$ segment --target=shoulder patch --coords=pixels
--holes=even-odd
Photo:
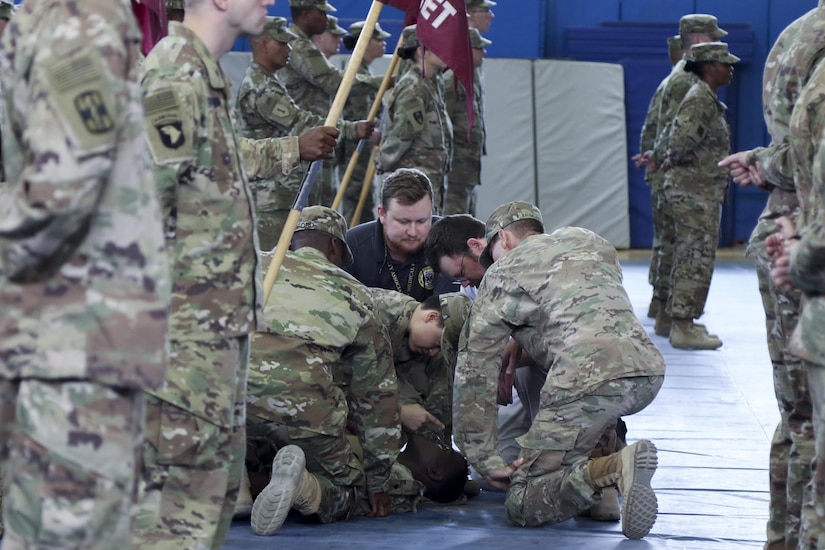
[[[43,65],[49,89],[47,97],[66,124],[67,131],[76,143],[85,150],[91,151],[111,147],[115,125],[115,99],[110,86],[107,84],[101,64],[91,51],[85,50],[67,59],[57,58],[45,61]]]
[[[270,111],[272,117],[280,122],[284,122],[291,114],[291,100],[285,96],[279,96],[274,102]]]
[[[191,133],[182,112],[180,100],[173,89],[165,89],[152,93],[144,98],[144,104],[147,139],[151,153],[156,164],[162,164],[182,161],[191,157]]]

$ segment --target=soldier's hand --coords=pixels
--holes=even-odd
[[[389,515],[390,511],[390,498],[388,494],[384,493],[374,493],[370,492],[368,495],[370,504],[370,512],[366,515],[369,517],[385,517]]]
[[[374,131],[375,127],[375,122],[368,120],[361,120],[356,123],[357,135],[359,139],[367,139],[371,136]]]
[[[396,84],[396,75],[391,75],[391,76],[388,81],[388,88],[391,88],[395,86]]]
[[[509,465],[494,471],[483,478],[494,487],[502,491],[507,491],[510,484],[512,475],[524,462],[525,458],[519,458]]]
[[[299,137],[299,152],[301,160],[310,161],[319,160],[327,157],[333,152],[339,132],[338,128],[325,126],[312,128],[307,131]]]
[[[514,338],[506,344],[500,368],[497,390],[497,404],[502,405],[508,405],[513,402],[512,395],[512,391],[515,378],[515,370],[521,364],[523,349]]]
[[[409,430],[415,432],[428,423],[432,424],[440,429],[444,429],[444,424],[419,404],[408,404],[402,406],[400,414],[402,425]]]
[[[729,155],[717,164],[720,167],[729,169],[733,181],[742,187],[746,187],[754,184],[747,162],[747,158],[749,151],[743,151]]]
[[[375,129],[368,139],[368,142],[373,145],[379,145],[381,142],[382,137],[382,133],[379,129]]]
[[[771,276],[776,287],[791,291],[794,288],[790,276],[790,260],[792,244],[787,243],[783,248],[783,253],[773,261],[773,265],[771,271]]]

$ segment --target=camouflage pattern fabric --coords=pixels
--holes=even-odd
[[[26,379],[22,380],[0,380],[0,443],[5,449],[3,467],[6,478],[4,500],[5,533],[2,546],[9,548],[129,548],[131,543],[130,520],[135,483],[136,451],[142,438],[144,414],[144,394],[138,390],[107,387],[93,382]]]
[[[528,236],[486,271],[460,343],[453,405],[455,442],[482,476],[507,465],[496,450],[496,384],[505,344],[511,334],[534,360],[549,367],[548,376],[541,391],[540,410],[528,433],[517,439],[527,460],[514,476],[506,501],[509,520],[521,525],[551,523],[592,506],[599,498],[584,480],[583,467],[609,421],[642,409],[653,399],[664,378],[664,360],[637,319],[621,282],[621,271],[615,250],[607,241],[586,229],[567,227],[550,234]],[[557,423],[559,414],[571,422]]]
[[[479,67],[474,70],[474,100],[473,105],[474,123],[468,138],[468,130],[469,120],[466,103],[466,91],[461,83],[456,83],[454,73],[448,70],[444,75],[444,95],[448,113],[453,125],[453,140],[454,146],[451,166],[448,175],[448,183],[444,211],[445,215],[468,213],[475,216],[478,188],[481,183],[481,161],[486,140],[486,131],[484,123],[484,103],[483,76]]]
[[[0,47],[0,79],[5,177],[0,178],[0,386],[0,445],[4,462],[5,547],[51,547],[120,548],[129,546],[136,449],[143,431],[143,389],[161,384],[167,364],[169,278],[159,203],[156,197],[145,143],[137,68],[141,39],[130,5],[123,0],[48,1],[28,0],[7,25]]]
[[[249,415],[299,431],[338,437],[344,432],[348,416],[357,425],[357,433],[364,451],[363,469],[368,491],[379,492],[389,477],[391,465],[399,452],[401,432],[397,392],[398,386],[386,333],[376,319],[372,298],[367,289],[351,276],[331,263],[321,251],[306,247],[286,255],[266,310],[266,330],[255,334],[252,341],[251,370],[248,383],[247,408]]]
[[[266,73],[254,60],[248,68],[237,92],[234,111],[239,135],[252,139],[277,138],[291,136],[299,136],[311,128],[324,125],[325,118],[302,108],[293,100],[277,73],[272,75]],[[256,208],[260,248],[269,252],[276,244],[297,194],[305,171],[296,169],[287,174],[278,174],[273,178],[266,178],[251,182]],[[357,137],[355,123],[343,121],[340,126],[342,136],[352,138]]]
[[[413,63],[397,83],[387,101],[385,116],[382,122],[382,139],[376,163],[379,172],[391,172],[400,168],[416,168],[427,174],[433,188],[433,215],[443,214],[446,180],[446,175],[450,170],[453,146],[453,127],[442,96],[442,84],[438,76],[428,79],[424,78],[420,67]]]
[[[658,130],[653,149],[653,160],[657,166],[661,166],[667,157],[669,146],[669,141],[672,124],[675,117],[683,100],[693,85],[699,81],[698,77],[694,74],[684,70],[685,60],[680,60],[674,67],[674,69],[667,78],[662,92],[658,123]]]
[[[800,291],[776,288],[770,276],[772,263],[765,246],[765,239],[776,231],[775,219],[783,215],[797,221],[799,214],[799,204],[794,187],[794,174],[790,146],[790,127],[794,104],[823,53],[823,33],[825,29],[825,1],[821,1],[818,6],[789,25],[778,37],[767,58],[763,75],[763,114],[772,139],[769,147],[754,149],[749,156],[749,162],[759,162],[767,176],[770,194],[766,205],[750,237],[748,252],[756,257],[759,285],[765,311],[769,350],[774,372],[774,384],[780,412],[780,421],[772,439],[770,459],[770,501],[766,548],[795,548],[798,543],[804,489],[811,477],[810,466],[814,451],[813,444],[812,408],[803,363],[790,352],[789,345],[799,314]]]
[[[172,342],[172,360],[170,371],[190,374],[185,380],[183,375],[175,377],[188,383],[191,390],[190,400],[204,406],[203,410],[194,412],[190,409],[149,395],[147,410],[145,440],[142,459],[142,475],[138,488],[138,502],[133,531],[135,546],[151,548],[220,548],[230,526],[243,468],[245,448],[245,391],[249,349],[248,336],[202,342],[186,340]],[[211,380],[192,366],[204,363],[216,370],[232,371],[232,380],[215,378]]]
[[[301,108],[308,110],[324,118],[328,115],[332,101],[342,81],[344,72],[332,65],[314,44],[302,29],[292,23],[288,29],[299,37],[291,42],[292,51],[288,65],[277,72],[290,94]],[[309,204],[330,206],[337,192],[337,180],[335,176],[335,162],[333,158],[324,160],[323,169],[313,189]],[[350,93],[374,93],[381,85],[382,77],[357,74]]]
[[[668,154],[672,167],[665,173],[664,194],[670,204],[677,238],[674,247],[673,266],[671,272],[671,292],[666,309],[674,318],[683,319],[699,318],[703,313],[712,275],[719,235],[721,205],[727,193],[729,179],[727,171],[716,164],[730,153],[730,132],[724,115],[726,108],[717,98],[706,83],[698,81],[685,96],[671,124]]]

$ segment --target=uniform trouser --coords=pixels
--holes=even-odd
[[[760,292],[766,317],[767,341],[773,369],[774,388],[780,414],[780,419],[771,442],[769,461],[769,516],[766,532],[767,537],[766,550],[777,548],[795,548],[799,537],[800,518],[804,489],[811,477],[810,466],[814,448],[813,442],[812,409],[806,376],[801,361],[789,352],[788,346],[798,318],[800,295],[798,291],[785,291],[775,287],[770,276],[770,260],[767,256],[763,244],[751,241],[751,249],[757,252],[756,265]]]
[[[257,211],[257,228],[258,232],[260,249],[265,252],[271,251],[277,244],[290,212],[289,208],[279,210]]]
[[[320,172],[314,183],[310,194],[308,206],[319,205],[331,207],[338,189],[338,184],[336,174],[335,158],[325,158]]]
[[[366,142],[354,167],[354,170],[345,190],[341,206],[341,211],[348,223],[352,226],[352,218],[357,206],[364,183],[369,162],[370,152],[373,146]],[[359,224],[375,220],[375,205],[373,189],[367,193],[360,217]],[[345,154],[338,165],[338,174],[339,180],[342,184],[351,157],[357,147],[357,141],[346,141]]]
[[[604,384],[589,394],[572,401],[552,402],[543,405],[530,430],[520,441],[523,448],[520,458],[524,458],[524,462],[511,477],[511,483],[506,495],[505,508],[509,521],[519,526],[537,526],[558,523],[588,509],[601,500],[601,494],[588,484],[585,478],[587,464],[591,453],[602,436],[607,425],[619,417],[636,413],[651,403],[661,387],[664,376],[615,379]]]
[[[129,548],[131,543],[130,522],[135,490],[135,462],[142,435],[145,409],[143,391],[109,387],[86,381],[57,381],[38,379],[0,380],[0,440],[5,464],[4,495],[5,534],[2,547],[6,549],[25,548],[64,548],[95,549]]]
[[[654,231],[651,263],[649,273],[649,283],[653,288],[653,295],[663,302],[667,302],[670,291],[670,280],[673,263],[673,255],[676,238],[674,222],[672,212],[663,190],[658,188],[651,190],[653,222]]]
[[[721,202],[711,199],[706,199],[693,192],[685,192],[666,187],[665,194],[673,216],[676,239],[674,248],[670,296],[667,307],[668,312],[676,319],[697,319],[703,314],[714,268],[720,228]]]
[[[445,197],[444,215],[463,214],[469,214],[475,216],[478,191],[480,183],[478,179],[478,172],[477,168],[469,170],[463,170],[457,166],[454,160],[453,167],[448,175],[448,182],[447,191]]]
[[[287,445],[297,445],[303,450],[306,458],[306,470],[316,476],[322,489],[322,498],[317,515],[322,524],[348,519],[354,516],[367,514],[370,510],[361,450],[357,438],[342,434],[338,436],[326,435],[297,428],[293,428],[250,415],[248,422],[247,458],[246,463],[249,472],[271,475],[271,466],[277,450]],[[398,464],[394,464],[388,485],[384,489],[391,497],[391,513],[413,511],[423,491],[423,486],[412,478],[410,471]]]
[[[824,550],[825,546],[825,366],[804,361],[811,399],[813,406],[813,419],[815,443],[815,455],[812,465],[812,478],[805,495],[802,512],[802,525],[800,531],[800,540],[798,548]]]
[[[135,522],[134,539],[136,547],[170,550],[220,548],[230,526],[243,472],[245,449],[245,400],[249,345],[248,336],[209,341],[172,341],[170,369],[200,362],[236,366],[237,382],[232,391],[231,418],[226,425],[219,425],[175,404],[151,396],[147,397],[147,417],[141,478],[139,486],[139,504]]]

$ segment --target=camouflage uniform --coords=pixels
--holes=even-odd
[[[301,446],[307,458],[307,470],[316,475],[324,491],[318,515],[322,522],[336,521],[369,512],[367,491],[395,493],[393,484],[399,482],[390,472],[400,449],[401,432],[398,403],[398,387],[386,332],[378,321],[370,292],[350,275],[330,262],[322,252],[310,246],[287,254],[272,290],[270,306],[265,309],[265,330],[253,336],[247,403],[249,435],[247,465],[250,472],[269,472],[277,448],[290,444]],[[363,455],[359,458],[346,436],[347,416],[354,421]],[[306,215],[313,210],[328,217],[320,208],[306,208],[296,231],[315,229],[317,220],[305,224]],[[407,471],[416,501],[421,488]],[[344,229],[347,224],[335,213]]]
[[[772,261],[766,250],[765,239],[777,230],[774,220],[782,215],[797,221],[799,204],[795,191],[789,144],[789,127],[795,101],[822,54],[823,34],[825,30],[824,0],[820,5],[792,23],[781,33],[766,60],[763,78],[763,102],[764,118],[772,138],[770,147],[754,149],[749,155],[749,162],[759,161],[768,179],[770,196],[750,239],[748,253],[755,256],[760,290],[765,311],[769,353],[773,364],[775,390],[780,412],[780,421],[773,435],[770,456],[770,503],[766,550],[797,547],[804,488],[810,479],[810,465],[813,455],[812,407],[802,362],[788,350],[790,339],[798,319],[800,291],[775,287],[770,276]]]
[[[236,94],[235,111],[239,134],[247,138],[258,139],[275,137],[298,136],[311,128],[324,125],[325,119],[317,114],[303,109],[295,103],[277,73],[270,75],[259,65],[252,60]],[[258,221],[258,231],[261,250],[269,251],[276,245],[290,210],[298,193],[303,177],[303,170],[294,170],[286,175],[279,174],[276,178],[258,180],[252,183]],[[269,33],[277,40],[288,40],[295,35],[282,28],[283,18],[269,17],[264,32]],[[344,137],[357,139],[356,123],[343,121],[340,129]]]
[[[299,37],[291,43],[292,51],[289,64],[277,72],[290,94],[300,107],[324,118],[328,115],[332,101],[342,81],[344,73],[333,66],[317,48],[303,30],[293,24],[288,29]],[[324,160],[323,169],[314,187],[310,200],[310,204],[330,205],[334,199],[337,188],[334,172],[335,162],[334,158]],[[382,77],[374,76],[356,75],[352,88],[351,93],[374,93],[381,85]]]
[[[670,206],[677,238],[674,249],[670,294],[666,310],[675,319],[696,319],[703,313],[712,275],[719,236],[719,227],[722,203],[727,193],[729,177],[727,170],[718,166],[718,162],[730,153],[730,130],[725,118],[726,106],[718,100],[706,82],[698,80],[689,90],[678,109],[672,123],[668,140],[668,156],[671,165],[665,176],[664,193]],[[716,46],[712,44],[700,44],[692,48],[698,62],[700,53]],[[735,62],[739,58],[730,57]]]
[[[255,217],[247,177],[268,179],[287,172],[297,160],[297,137],[253,141],[235,137],[229,101],[229,83],[219,65],[199,38],[186,26],[170,24],[170,35],[159,42],[146,58],[142,80],[148,141],[155,165],[155,178],[164,209],[168,249],[173,252],[173,293],[171,303],[172,361],[163,387],[150,393],[139,513],[136,519],[136,541],[147,546],[220,547],[231,520],[243,465],[245,424],[244,401],[248,352],[248,334],[257,328],[261,296],[255,234]]]
[[[486,130],[484,123],[484,101],[483,74],[480,67],[474,69],[473,125],[468,137],[469,120],[466,102],[466,91],[461,83],[456,82],[454,73],[450,70],[444,74],[444,97],[447,110],[453,126],[453,141],[454,147],[451,167],[448,174],[448,183],[444,211],[444,215],[468,213],[475,216],[478,188],[481,184],[481,158],[485,152]],[[471,46],[475,49],[483,49],[492,43],[488,39],[483,38],[476,29],[470,27]]]
[[[609,421],[641,410],[653,400],[663,381],[664,360],[636,318],[621,282],[621,272],[615,250],[607,241],[586,229],[567,227],[550,234],[528,236],[486,271],[459,347],[459,357],[455,375],[454,416],[454,442],[465,452],[470,462],[483,476],[508,465],[496,451],[496,386],[504,347],[511,334],[529,356],[550,369],[541,394],[540,410],[528,432],[518,439],[525,462],[512,476],[505,503],[508,520],[516,524],[534,526],[559,522],[593,506],[601,497],[585,479],[587,460]]]
[[[431,358],[411,351],[408,344],[409,326],[413,313],[420,304],[417,300],[397,291],[372,288],[372,292],[379,321],[388,330],[396,373],[398,377],[400,405],[419,404],[444,424],[446,429],[436,434],[442,441],[450,441],[452,433],[452,404],[453,382],[458,336],[469,313],[471,302],[466,296],[458,292],[442,294],[439,298],[441,304],[443,321],[446,326],[443,334],[441,351]],[[428,426],[422,430],[431,431],[432,427]]]
[[[382,139],[376,163],[379,172],[389,172],[402,168],[417,168],[427,175],[433,187],[433,215],[440,215],[443,211],[446,181],[446,175],[450,170],[453,145],[453,134],[452,123],[447,113],[443,97],[441,77],[437,75],[429,79],[424,78],[420,64],[412,63],[396,84],[387,102],[385,115],[382,121]]]
[[[658,300],[662,304],[666,303],[669,293],[670,270],[672,266],[673,232],[667,233],[667,228],[672,226],[672,216],[662,190],[664,182],[664,171],[656,170],[655,172],[645,171],[645,180],[651,191],[651,199],[653,230],[653,237],[651,261],[648,278],[648,282],[653,288],[653,298]],[[662,129],[660,123],[660,112],[662,97],[668,82],[674,75],[684,71],[684,61],[680,60],[673,67],[668,76],[663,79],[656,89],[649,105],[641,132],[640,141],[640,153],[654,150],[656,139]],[[669,235],[669,241],[663,246],[663,235]]]
[[[791,260],[791,272],[794,286],[802,291],[799,319],[791,340],[791,353],[802,359],[813,409],[815,456],[812,466],[813,483],[807,487],[804,497],[798,548],[825,548],[825,481],[825,435],[822,421],[825,401],[825,355],[822,344],[821,329],[825,314],[821,283],[822,273],[821,260],[822,210],[821,193],[825,187],[822,182],[822,133],[825,128],[825,105],[823,101],[825,86],[825,62],[820,61],[811,74],[806,85],[801,90],[791,117],[790,130],[790,145],[796,190],[800,205],[800,215],[797,224],[802,238]]]
[[[130,544],[130,518],[145,407],[142,390],[162,384],[167,358],[169,279],[160,212],[145,144],[137,66],[141,36],[126,0],[26,0],[3,34],[0,70],[7,117],[3,143],[7,181],[0,184],[0,368],[0,434],[5,469],[5,548],[127,548]]]

